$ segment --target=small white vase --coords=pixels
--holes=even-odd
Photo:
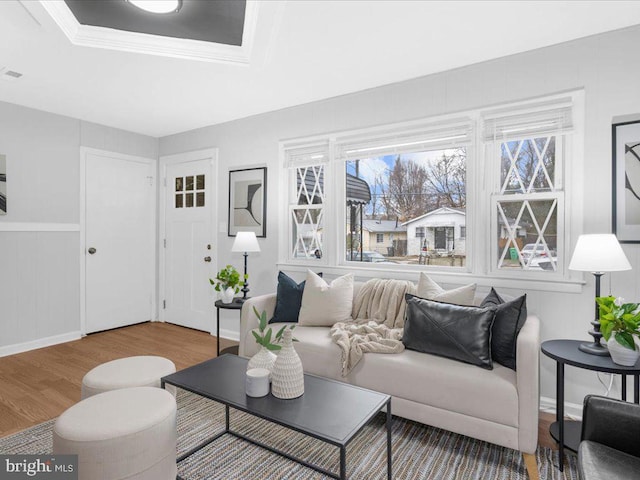
[[[304,394],[304,374],[302,364],[298,355],[293,347],[292,336],[292,331],[288,328],[284,330],[282,347],[278,354],[273,368],[271,377],[272,381],[272,394],[276,397],[282,399],[291,399],[299,397]]]
[[[228,288],[220,292],[221,301],[224,303],[232,303],[235,292],[233,288],[229,287]]]
[[[632,350],[623,346],[615,338],[613,334],[607,342],[607,345],[613,362],[619,365],[626,366],[634,366],[640,357],[640,353],[636,345],[636,350]]]
[[[250,359],[247,365],[247,370],[258,368],[265,369],[272,373],[273,367],[277,357],[274,353],[263,346],[261,346],[260,350]]]

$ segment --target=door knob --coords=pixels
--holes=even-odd
[[[207,262],[211,262],[211,260],[212,260],[210,256],[206,256],[208,257],[204,257],[204,261]]]
[[[96,253],[97,250],[93,247],[91,247],[88,249],[88,253],[92,255]]]

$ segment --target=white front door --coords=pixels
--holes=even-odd
[[[160,159],[161,174],[164,178],[161,199],[161,270],[160,289],[161,293],[160,318],[164,321],[208,332],[213,330],[214,292],[208,278],[214,278],[217,270],[217,250],[214,241],[214,217],[216,210],[215,174],[216,150],[208,150],[167,156]]]
[[[156,221],[155,198],[155,160],[84,148],[81,151],[81,167],[83,195],[81,246],[83,250],[81,263],[84,275],[84,297],[81,301],[84,308],[84,334],[152,320],[154,316],[155,292],[155,231]]]

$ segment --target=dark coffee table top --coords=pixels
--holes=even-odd
[[[369,390],[305,373],[305,394],[298,398],[287,400],[279,399],[270,394],[264,397],[256,398],[245,395],[245,376],[247,360],[233,355],[223,355],[162,378],[167,383],[303,433],[320,439],[338,446],[345,446],[372,417],[376,415],[390,400],[390,396]]]

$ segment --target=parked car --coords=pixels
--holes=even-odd
[[[554,249],[546,247],[542,244],[527,244],[521,249],[521,254],[524,260],[528,261],[532,257],[536,258],[539,257],[547,257],[548,255],[547,249],[551,255],[551,256],[555,256],[556,254]]]

